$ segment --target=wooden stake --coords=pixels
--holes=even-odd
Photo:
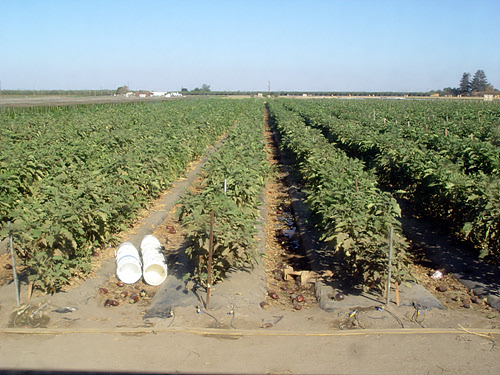
[[[213,210],[210,214],[210,222],[209,245],[209,250],[207,264],[207,285],[206,308],[208,311],[209,307],[210,294],[212,279],[212,268],[213,246],[213,233],[214,217],[214,213]]]
[[[395,286],[396,298],[396,304],[399,308],[400,304],[400,297],[399,282],[397,282]]]
[[[33,281],[30,281],[28,285],[27,298],[27,303],[30,303],[32,294],[33,286]]]

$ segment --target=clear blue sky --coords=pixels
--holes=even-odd
[[[267,91],[269,81],[272,90],[331,91],[423,91],[458,86],[463,73],[484,70],[490,83],[500,89],[500,0],[251,0],[206,1],[186,0],[78,0],[0,0],[0,78],[2,89],[112,89],[127,84],[131,89],[168,90],[192,89],[206,83],[214,90],[252,90]]]

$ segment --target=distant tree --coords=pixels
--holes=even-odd
[[[201,88],[197,87],[194,88],[191,92],[195,93],[200,94],[206,93],[211,91],[210,89],[210,85],[204,84],[203,84]]]
[[[128,91],[129,93],[129,89],[127,85],[119,87],[118,87],[116,91],[116,94],[119,95],[123,95],[127,93]]]
[[[188,89],[183,87],[182,89],[181,87],[181,92],[188,92]]]
[[[486,89],[485,92],[491,94],[498,94],[499,92],[499,90],[495,88],[494,87],[494,86],[490,84]]]
[[[456,88],[447,87],[443,89],[443,93],[446,95],[450,95],[455,96],[459,94],[459,90],[460,89]]]
[[[471,83],[471,90],[474,92],[483,92],[487,90],[490,85],[487,81],[486,76],[483,70],[478,70],[474,75],[474,76]]]
[[[471,91],[470,73],[463,73],[458,90],[458,94],[463,95],[468,95],[470,94],[472,90]]]

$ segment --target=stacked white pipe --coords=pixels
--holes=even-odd
[[[116,271],[118,279],[128,284],[132,284],[136,282],[141,278],[142,274],[141,266],[142,266],[138,250],[136,248],[131,242],[125,242],[120,245],[115,254],[116,258]]]
[[[142,255],[143,265],[143,276],[146,283],[150,285],[159,285],[163,283],[167,276],[167,265],[164,256],[161,251],[161,244],[155,236],[151,235],[146,235],[142,241],[140,246]]]

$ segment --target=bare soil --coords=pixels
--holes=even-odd
[[[497,345],[500,333],[500,313],[475,296],[449,273],[437,281],[430,277],[437,269],[428,259],[425,249],[417,243],[413,243],[414,275],[447,309],[419,311],[410,305],[380,309],[382,298],[369,308],[345,309],[329,312],[319,309],[313,282],[301,283],[298,276],[285,281],[282,274],[287,266],[299,271],[310,271],[311,267],[293,231],[294,217],[290,204],[286,170],[280,166],[278,154],[268,132],[269,159],[274,171],[265,190],[263,201],[265,206],[260,247],[264,253],[260,263],[253,271],[240,271],[213,290],[213,304],[206,308],[204,291],[199,291],[193,301],[188,287],[180,287],[178,292],[187,298],[161,316],[144,319],[156,297],[164,292],[161,286],[150,286],[141,281],[133,285],[121,285],[114,273],[114,248],[103,249],[93,260],[95,269],[86,280],[76,280],[58,294],[47,296],[35,290],[29,298],[26,278],[21,278],[21,309],[16,306],[9,254],[0,255],[0,370],[14,370],[163,373],[265,373],[282,374],[305,373],[409,373],[497,374],[500,363]],[[166,203],[171,192],[165,192],[121,239],[125,241],[145,233],[153,233],[163,245],[167,262],[172,268],[169,278],[180,279],[187,264],[179,254],[185,244],[185,233],[175,217],[176,203]],[[163,211],[166,218],[160,223],[152,217]],[[106,304],[106,300],[115,300],[119,305]],[[195,172],[200,165],[192,165]]]

